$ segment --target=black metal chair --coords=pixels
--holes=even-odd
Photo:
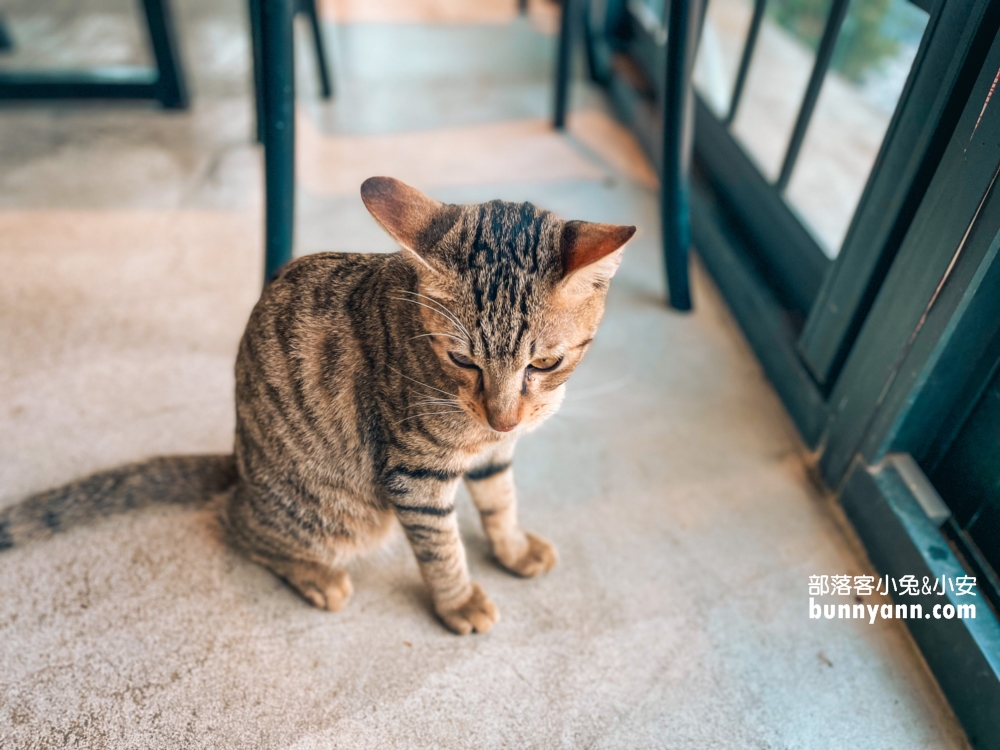
[[[690,168],[693,143],[693,92],[691,80],[703,13],[704,0],[672,0],[670,4],[666,56],[665,89],[661,97],[662,133],[662,163],[660,167],[661,195],[661,217],[664,257],[670,306],[684,312],[691,309],[689,257],[691,235],[690,212]],[[565,127],[575,28],[585,19],[588,0],[563,0],[563,10],[558,43],[553,124],[558,130]],[[588,59],[593,77],[592,53],[586,36]],[[589,29],[584,26],[585,35],[589,35]]]
[[[178,51],[168,0],[142,0],[141,4],[147,24],[149,39],[156,67],[139,66],[117,67],[113,72],[102,69],[78,71],[23,71],[0,73],[0,100],[17,101],[63,99],[141,99],[158,101],[165,108],[182,109],[188,106],[188,97]],[[0,50],[13,48],[15,41],[0,19]]]
[[[333,91],[315,0],[249,0],[253,57],[258,140],[264,144],[266,211],[265,242],[265,280],[269,280],[292,257],[295,174],[294,152],[295,100],[293,23],[296,14],[305,13],[310,21],[323,98],[331,98]],[[188,101],[167,0],[142,0],[157,68],[131,68],[111,75],[100,70],[79,72],[14,72],[0,74],[0,100],[65,99],[154,99],[169,108],[186,108]],[[12,44],[6,28],[0,21],[0,39]]]
[[[249,0],[249,12],[252,41],[256,112],[257,116],[257,140],[263,144],[265,134],[264,119],[264,109],[262,51],[262,33],[261,0]],[[329,64],[326,53],[317,9],[316,0],[295,0],[293,15],[305,14],[310,24],[322,98],[329,99],[334,95],[329,70]]]
[[[314,0],[249,0],[250,16],[253,41],[258,140],[264,145],[265,193],[265,284],[292,258],[293,244],[295,189],[295,109],[294,18],[300,12],[306,13],[310,18],[324,99],[332,96],[332,89]]]

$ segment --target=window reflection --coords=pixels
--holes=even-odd
[[[764,176],[773,181],[778,177],[787,147],[809,79],[815,56],[814,51],[830,9],[830,0],[769,0],[747,76],[745,87],[733,125],[733,133],[751,156]]]
[[[822,248],[831,258],[837,256],[907,78],[928,20],[928,14],[907,0],[853,0],[836,45],[833,59],[787,189],[786,198],[813,231]]]
[[[694,72],[694,85],[704,101],[721,120],[728,115],[731,99],[753,12],[753,0],[709,0]]]

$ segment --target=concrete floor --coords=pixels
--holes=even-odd
[[[473,574],[495,598],[504,618],[487,636],[453,637],[433,617],[411,553],[401,539],[352,569],[357,598],[339,615],[311,609],[266,571],[227,551],[209,514],[167,509],[112,519],[0,557],[0,746],[121,748],[652,747],[681,748],[963,748],[966,740],[903,626],[896,622],[809,621],[807,576],[871,570],[832,502],[809,483],[805,449],[712,285],[695,266],[696,313],[677,316],[663,307],[653,175],[631,139],[603,112],[598,94],[580,88],[570,137],[546,129],[552,40],[527,21],[476,17],[458,2],[429,3],[441,24],[419,23],[419,10],[400,0],[378,4],[379,23],[329,25],[339,86],[337,104],[319,104],[309,63],[302,68],[298,250],[392,251],[356,195],[361,178],[385,171],[446,200],[529,199],[569,217],[639,225],[611,291],[607,318],[558,418],[522,444],[517,468],[525,524],[556,541],[561,565],[543,580],[519,581],[496,568],[464,493],[459,508]],[[261,277],[260,154],[252,144],[244,17],[237,0],[177,0],[176,5],[195,98],[186,114],[123,106],[40,106],[0,111],[0,505],[105,466],[156,454],[229,450],[232,426],[232,360]],[[86,23],[125,40],[129,18],[114,0],[92,0],[101,23],[67,0],[51,3],[59,49],[73,49]],[[45,44],[32,0],[11,0],[13,28]],[[138,56],[126,40],[119,57]]]

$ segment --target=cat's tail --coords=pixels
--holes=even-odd
[[[0,510],[0,551],[35,540],[47,538],[56,533],[101,517],[156,504],[204,505],[237,482],[237,474],[234,455],[217,455],[167,456],[133,463],[96,473],[66,485],[31,496],[19,503]]]

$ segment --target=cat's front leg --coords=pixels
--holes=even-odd
[[[434,476],[435,472],[401,468],[391,471],[387,487],[393,506],[417,559],[421,573],[430,590],[436,612],[448,628],[462,635],[472,632],[486,632],[499,618],[498,610],[480,586],[469,579],[465,550],[459,534],[454,502],[458,479],[443,481]]]
[[[484,529],[491,542],[495,557],[508,570],[524,577],[533,577],[548,571],[558,562],[557,550],[552,543],[521,528],[517,519],[517,503],[512,464],[515,442],[511,440],[484,457],[483,461],[465,474],[466,485],[480,514]]]

